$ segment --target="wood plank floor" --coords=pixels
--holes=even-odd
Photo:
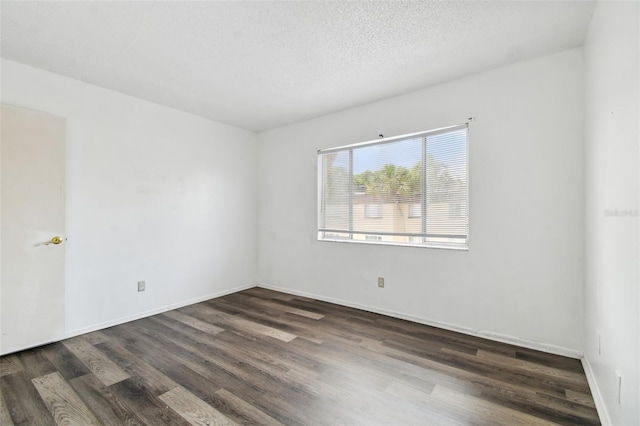
[[[0,424],[21,424],[192,425],[273,424],[329,425],[600,424],[580,361],[481,339],[350,308],[258,288],[254,288],[162,314],[0,358]]]

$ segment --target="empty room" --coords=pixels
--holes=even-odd
[[[477,425],[560,424],[640,426],[640,1],[4,1],[0,1],[0,425]]]

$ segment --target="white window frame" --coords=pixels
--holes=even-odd
[[[362,244],[370,244],[450,249],[455,250],[469,250],[470,235],[469,228],[470,206],[469,207],[470,180],[469,153],[470,149],[469,123],[420,132],[385,138],[343,146],[317,150],[318,158],[318,218],[317,241],[344,242]],[[432,238],[441,236],[425,234],[427,204],[426,197],[423,197],[421,213],[424,234],[376,232],[366,231],[355,231],[352,227],[352,215],[350,219],[350,231],[325,229],[320,226],[322,210],[322,192],[324,188],[324,173],[323,154],[342,151],[350,151],[350,180],[353,181],[352,161],[354,148],[383,144],[410,138],[422,137],[425,144],[427,136],[432,136],[457,130],[466,129],[466,142],[465,147],[466,171],[465,175],[466,179],[466,234],[464,243],[440,243],[426,240],[425,236]],[[378,235],[382,237],[387,236],[409,236],[412,242],[396,242],[368,239],[354,239],[354,234]],[[349,234],[345,237],[332,237],[326,234]],[[423,151],[423,164],[426,164],[426,145]],[[350,215],[353,210],[353,203],[350,202]],[[354,187],[350,192],[352,198]],[[426,167],[422,168],[426,175]],[[447,238],[446,234],[440,237]],[[423,242],[414,242],[421,239]]]

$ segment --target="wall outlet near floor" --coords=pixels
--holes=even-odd
[[[138,281],[138,292],[142,292],[145,291],[146,287],[146,281],[142,280],[143,281]]]
[[[384,277],[378,277],[378,287],[383,288],[384,288]]]

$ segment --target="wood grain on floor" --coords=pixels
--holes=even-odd
[[[254,288],[165,313],[0,358],[0,424],[66,424],[146,425],[168,424],[369,425],[384,424],[433,425],[600,424],[581,363],[575,360],[435,328],[342,306],[258,288]]]
[[[87,426],[100,424],[93,414],[87,407],[82,400],[58,372],[54,372],[47,375],[32,379],[32,382],[36,388],[41,398],[45,403],[53,417],[55,421],[58,425],[67,425],[82,424]]]

